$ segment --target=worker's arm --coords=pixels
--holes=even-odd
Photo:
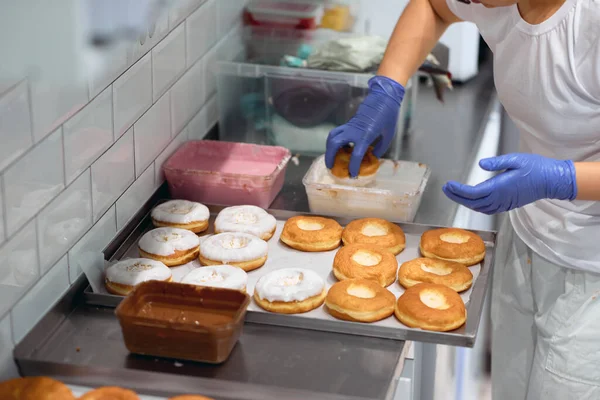
[[[600,201],[600,162],[574,162],[576,172],[577,192],[577,200]]]
[[[337,153],[340,148],[351,143],[354,145],[349,167],[350,176],[356,177],[362,160],[369,146],[374,145],[373,154],[381,158],[391,143],[394,136],[399,111],[405,92],[405,85],[437,43],[440,37],[449,25],[459,20],[449,9],[445,0],[411,0],[404,11],[396,26],[389,43],[377,76],[373,77],[369,82],[369,93],[358,109],[354,117],[345,124],[336,128],[330,132],[327,142],[325,157],[325,162],[328,168],[332,168]]]
[[[378,71],[378,75],[386,76],[405,86],[410,78],[414,75],[424,60],[438,42],[440,38],[450,24],[461,21],[448,7],[446,0],[411,0],[398,21],[386,50],[385,55]]]

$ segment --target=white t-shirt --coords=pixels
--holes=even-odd
[[[517,6],[490,9],[478,4],[467,5],[454,0],[447,0],[448,6],[458,18],[475,23],[494,54],[494,78],[499,97],[507,112],[520,130],[520,152],[538,154],[557,159],[569,159],[575,161],[600,161],[600,0],[567,0],[555,14],[541,24],[531,25],[522,19]],[[600,202],[542,200],[510,212],[511,221],[517,234],[534,251],[550,261],[561,266],[600,273]]]

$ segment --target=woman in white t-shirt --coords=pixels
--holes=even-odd
[[[521,131],[520,153],[480,160],[481,168],[499,173],[493,178],[473,187],[450,181],[442,188],[449,198],[476,211],[493,214],[509,211],[510,220],[500,229],[493,283],[492,312],[493,331],[492,360],[493,394],[495,400],[544,399],[600,399],[600,0],[474,0],[472,5],[453,0],[412,0],[397,24],[377,76],[370,81],[370,92],[352,120],[329,133],[325,162],[331,167],[337,149],[349,143],[355,144],[349,172],[355,177],[366,149],[373,143],[375,156],[382,156],[393,137],[400,104],[404,95],[404,86],[450,24],[461,20],[474,22],[494,54],[495,81],[501,103]]]

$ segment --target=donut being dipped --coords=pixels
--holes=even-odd
[[[284,225],[280,238],[280,240],[288,246],[294,249],[307,252],[316,252],[329,251],[338,248],[340,244],[343,229],[339,223],[333,219],[315,216],[297,216],[288,219]]]
[[[141,257],[159,261],[169,267],[182,265],[190,262],[197,258],[199,253],[199,246],[200,242],[198,236],[194,233],[188,230],[176,228],[169,228],[166,227],[154,229],[144,234],[138,243],[138,247]]]
[[[250,205],[227,207],[220,212],[215,220],[215,233],[234,232],[245,233],[254,235],[266,241],[271,239],[276,229],[276,219],[262,208]]]
[[[422,235],[420,243],[420,249],[421,253],[424,257],[433,258],[457,262],[464,265],[469,266],[475,265],[479,263],[484,259],[486,250],[484,241],[476,234],[466,230],[455,228],[442,228],[427,231]]]
[[[183,200],[171,200],[156,206],[151,213],[151,218],[155,227],[171,227],[189,230],[195,233],[200,233],[206,231],[209,225],[210,211],[204,204]]]
[[[445,260],[426,258],[418,258],[413,260],[403,263],[398,271],[398,283],[404,287],[408,288],[420,283],[431,283],[444,285],[458,292],[462,292],[470,288],[472,284],[473,276],[472,272],[464,265],[454,262]]]
[[[245,233],[221,233],[208,237],[201,243],[199,259],[201,264],[207,266],[212,266],[225,264],[240,268],[245,271],[252,271],[264,265],[267,259],[268,253],[268,246],[267,242],[253,235]]]
[[[336,278],[341,281],[349,279],[364,279],[374,281],[384,288],[390,285],[396,280],[396,275],[398,268],[398,263],[394,255],[386,249],[375,245],[367,244],[355,243],[344,246],[339,249],[334,258],[333,265],[333,272]]]
[[[113,386],[115,387],[101,387],[86,393],[78,400],[139,400],[138,395],[134,392],[130,390],[119,387]]]
[[[4,382],[0,382],[0,399],[5,400],[16,400],[20,399],[27,400],[76,400],[68,386],[61,382],[47,377],[24,377],[9,380]]]
[[[377,218],[364,218],[352,221],[345,227],[342,234],[342,238],[344,245],[355,244],[359,243],[362,244],[375,245],[386,249],[396,256],[405,249],[406,243],[405,235],[402,229],[397,225],[383,219]]]
[[[241,268],[228,265],[218,265],[214,266],[208,266],[194,269],[182,278],[181,283],[202,286],[231,289],[245,292],[248,278],[246,272]]]
[[[324,281],[315,271],[299,268],[287,268],[273,271],[261,277],[257,282],[254,289],[254,300],[261,308],[274,313],[290,314],[305,313],[321,306],[325,299],[327,292]]]
[[[408,288],[398,299],[396,303],[394,313],[398,320],[409,327],[442,332],[455,330],[464,324],[467,316],[464,302],[458,293],[444,285],[424,283],[420,283],[416,285]]]
[[[126,296],[133,290],[135,286],[143,282],[154,280],[164,281],[168,282],[172,280],[172,273],[170,269],[160,261],[149,259],[138,258],[134,259],[129,259],[120,261],[107,267],[105,273],[105,287],[109,293],[117,295]]]
[[[350,177],[349,168],[351,156],[353,151],[353,147],[344,146],[336,154],[333,167],[329,171],[334,181],[340,184],[351,186],[365,186],[370,184],[375,181],[377,172],[381,163],[378,158],[374,156],[372,147],[369,148],[362,159],[357,177],[353,178]]]
[[[394,313],[394,309],[396,298],[392,293],[377,283],[371,280],[361,279],[350,279],[335,283],[329,290],[325,300],[325,304],[330,314],[336,318],[349,321],[360,322],[373,322],[381,320],[390,316]]]

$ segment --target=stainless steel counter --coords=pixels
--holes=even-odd
[[[55,376],[69,383],[91,386],[114,384],[132,388],[142,393],[166,396],[182,393],[199,392],[218,399],[393,399],[396,381],[400,377],[405,342],[247,323],[239,343],[226,363],[216,366],[128,355],[123,343],[119,326],[113,310],[82,305],[80,295],[85,282],[81,281],[36,327],[16,348],[15,355],[22,373],[26,375],[42,374]],[[441,185],[448,179],[464,179],[473,160],[482,134],[482,128],[493,92],[491,73],[484,69],[476,79],[448,94],[445,106],[438,104],[431,90],[423,90],[420,94],[414,125],[415,129],[405,140],[395,156],[401,159],[423,162],[430,165],[432,174],[415,222],[438,225],[450,225],[457,207],[442,194]],[[298,166],[290,162],[284,188],[271,208],[303,212],[309,210],[305,191],[301,181],[313,158],[300,155]]]

